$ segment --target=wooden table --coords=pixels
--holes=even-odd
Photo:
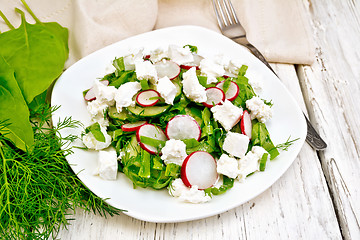
[[[360,2],[351,0],[320,0],[314,1],[305,1],[313,29],[316,46],[316,61],[310,66],[278,64],[272,66],[297,100],[302,109],[307,112],[311,121],[329,146],[325,151],[316,152],[306,143],[297,158],[290,168],[273,186],[256,198],[236,208],[221,214],[201,220],[179,223],[160,224],[146,222],[134,219],[123,214],[115,217],[105,218],[79,210],[75,215],[75,219],[69,227],[61,231],[58,237],[62,239],[97,239],[249,239],[360,239],[360,131]]]

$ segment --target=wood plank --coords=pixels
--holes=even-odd
[[[84,214],[80,209],[75,216],[76,220],[68,227],[68,231],[61,231],[59,237],[63,239],[111,239],[115,238],[128,239],[245,239],[291,239],[342,239],[326,183],[316,153],[309,145],[305,144],[300,154],[288,171],[269,189],[254,199],[237,208],[215,216],[200,220],[180,223],[157,224],[136,220],[123,214],[107,219],[90,213]],[[274,65],[275,69],[284,80],[289,89],[294,95],[300,104],[304,105],[294,66],[290,65]]]
[[[359,173],[360,163],[360,127],[359,123],[360,115],[360,108],[359,104],[360,96],[360,50],[358,44],[360,37],[360,7],[359,2],[348,0],[340,1],[334,0],[328,1],[321,0],[317,1],[304,1],[309,9],[317,47],[317,53],[316,62],[311,66],[298,66],[298,73],[312,122],[316,124],[321,134],[327,140],[328,148],[319,154],[323,170],[331,192],[337,214],[342,230],[342,234],[345,239],[360,239],[360,203],[360,193],[359,189],[360,181]]]

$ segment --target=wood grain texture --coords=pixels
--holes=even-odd
[[[360,181],[360,126],[359,122],[360,116],[360,49],[358,45],[360,37],[360,2],[348,0],[340,1],[334,0],[330,1],[321,0],[317,1],[303,1],[308,7],[311,18],[317,49],[317,60],[312,66],[298,66],[298,73],[302,89],[311,120],[317,127],[328,143],[328,148],[319,154],[323,171],[327,180],[341,228],[343,237],[347,239],[360,239],[360,193],[359,189]]]
[[[118,216],[106,219],[91,213],[84,214],[80,209],[75,216],[76,220],[65,230],[61,231],[59,235],[61,239],[146,239],[157,239],[161,240],[174,239],[255,239],[301,239],[342,239],[335,213],[324,176],[316,153],[309,145],[305,144],[300,154],[286,173],[269,189],[254,199],[237,208],[215,216],[200,220],[180,223],[150,223],[137,220],[122,214]],[[294,65],[272,65],[301,105],[305,108]]]

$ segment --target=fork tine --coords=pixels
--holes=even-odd
[[[223,29],[224,25],[220,18],[220,17],[216,4],[216,0],[212,0],[213,4],[213,7],[215,12],[216,18],[220,27],[220,29]]]
[[[232,16],[232,17],[234,20],[237,25],[239,22],[238,18],[237,17],[236,13],[231,2],[231,0],[228,0],[227,3],[230,9]]]
[[[230,24],[230,25],[234,24],[233,17],[233,12],[230,12],[228,5],[229,4],[225,3],[230,1],[222,0],[222,4],[224,9],[224,11]]]
[[[220,27],[223,28],[229,25],[229,24],[225,16],[223,9],[219,0],[213,0],[214,7],[217,17]],[[222,19],[222,23],[221,21]]]

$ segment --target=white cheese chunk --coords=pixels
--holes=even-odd
[[[239,180],[241,180],[245,179],[247,175],[254,172],[259,170],[260,161],[264,153],[268,153],[265,149],[259,146],[255,146],[245,155],[247,156],[242,157],[239,162],[239,177],[238,175]],[[270,159],[270,155],[269,154],[268,159],[269,160]]]
[[[89,102],[88,102],[87,106],[87,110],[91,115],[92,119],[93,118],[97,116],[103,116],[105,111],[108,107],[108,105],[107,103],[97,99],[94,100]]]
[[[191,52],[189,47],[187,45],[185,48],[175,45],[169,45],[168,52],[170,59],[179,65],[186,64],[184,63],[189,63],[194,61],[194,58],[192,52]]]
[[[177,92],[177,88],[176,87],[167,76],[164,77],[159,79],[157,84],[156,87],[157,90],[161,96],[165,101],[168,104],[173,104],[173,102],[175,98]]]
[[[148,80],[152,83],[154,84],[157,82],[158,78],[156,69],[154,65],[149,61],[145,61],[141,60],[142,61],[136,61],[135,64],[135,69],[136,75],[139,80],[144,80],[142,79]]]
[[[215,83],[219,81],[215,78],[223,76],[225,73],[225,71],[223,65],[219,64],[211,59],[206,58],[200,61],[200,68],[202,75],[207,76],[207,84]]]
[[[233,75],[237,76],[241,67],[243,64],[241,60],[237,59],[231,59],[228,64],[226,68],[227,71]]]
[[[194,67],[192,68],[191,68],[187,71],[183,73],[183,79],[182,84],[183,82],[183,91],[186,97],[195,102],[202,103],[200,102],[205,102],[207,99],[205,88],[199,82],[196,73],[196,68]]]
[[[180,177],[179,179],[175,179],[169,187],[169,194],[175,197],[177,197],[182,201],[192,203],[203,203],[207,202],[211,200],[211,197],[205,194],[206,193],[202,190],[198,190],[198,186],[194,185],[190,188],[186,187]]]
[[[228,132],[224,140],[223,146],[223,150],[230,154],[231,155],[240,158],[244,157],[247,151],[249,142],[249,137],[243,134],[231,132]]]
[[[213,114],[214,119],[218,121],[224,128],[228,132],[240,119],[242,115],[243,111],[243,109],[233,105],[230,101],[227,100],[226,99],[222,105],[217,105],[213,107],[210,109]]]
[[[137,49],[139,50],[135,50],[131,53],[123,57],[125,70],[127,71],[131,70],[135,70],[135,62],[142,61],[143,57],[143,49]]]
[[[164,58],[169,58],[169,56],[168,51],[160,47],[155,49],[150,52],[150,60],[154,63],[161,61]]]
[[[181,166],[183,162],[187,156],[186,151],[186,147],[185,143],[180,140],[170,139],[171,140],[166,141],[165,145],[162,149],[161,151],[162,155],[161,158],[164,162],[166,164],[173,163]]]
[[[246,101],[246,106],[250,111],[251,119],[253,119],[257,118],[260,122],[264,123],[272,117],[272,110],[270,106],[265,104],[259,97],[254,97]]]
[[[98,167],[95,173],[95,175],[99,175],[102,179],[107,180],[116,180],[118,169],[117,154],[114,148],[109,150],[105,150],[99,151],[98,156]]]
[[[113,105],[114,103],[114,99],[116,92],[116,88],[113,86],[109,86],[105,85],[99,81],[97,80],[96,80],[92,88],[93,90],[97,101],[104,103],[108,105]]]
[[[141,90],[141,86],[139,82],[128,82],[124,84],[123,84],[118,88],[116,93],[115,95],[116,107],[118,112],[121,112],[123,107],[135,106],[135,101],[133,101],[133,98],[136,93]]]
[[[111,136],[107,134],[106,129],[102,126],[100,125],[101,132],[102,132],[105,138],[105,142],[101,142],[97,140],[91,132],[88,133],[83,136],[82,140],[85,146],[90,149],[99,150],[106,148],[111,144]]]
[[[234,158],[229,156],[226,154],[222,154],[217,162],[217,172],[220,174],[222,174],[230,178],[235,178],[237,177],[239,173],[238,166],[238,160]]]

